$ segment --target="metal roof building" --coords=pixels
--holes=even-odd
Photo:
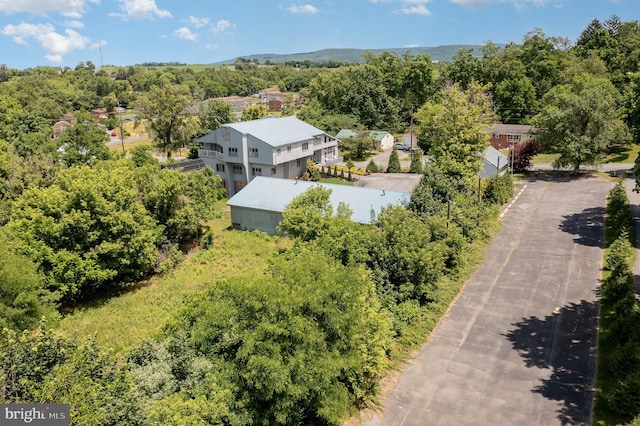
[[[484,161],[483,165],[483,169],[480,173],[480,178],[486,178],[491,177],[497,175],[501,175],[504,171],[508,169],[509,165],[509,158],[496,149],[490,146],[484,151],[483,155]]]
[[[351,221],[366,224],[371,223],[372,213],[377,216],[386,205],[399,205],[409,202],[411,193],[334,184],[329,184],[306,181],[264,177],[256,177],[249,184],[230,199],[227,204],[230,205],[232,226],[238,229],[257,229],[275,235],[277,225],[282,219],[282,213],[289,202],[295,197],[303,193],[308,189],[315,186],[320,186],[331,189],[330,201],[335,211],[340,202],[344,202],[352,210]]]

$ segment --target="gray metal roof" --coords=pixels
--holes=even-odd
[[[483,156],[486,161],[496,167],[500,164],[500,169],[508,165],[508,157],[503,154],[499,151],[491,146],[489,146],[484,152]]]
[[[295,197],[303,193],[308,189],[315,186],[320,186],[331,189],[330,201],[335,211],[341,201],[347,204],[352,211],[351,221],[364,224],[371,223],[371,215],[372,209],[377,216],[383,208],[389,204],[396,205],[409,202],[411,193],[406,192],[376,189],[335,184],[318,183],[314,182],[257,176],[249,184],[233,196],[227,203],[231,207],[235,206],[277,212],[282,212],[287,204]]]
[[[283,118],[271,117],[243,122],[225,124],[222,126],[231,128],[243,134],[248,134],[270,145],[275,147],[303,141],[307,141],[319,135],[326,134],[323,131],[293,116],[281,117]]]

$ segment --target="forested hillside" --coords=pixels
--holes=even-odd
[[[239,60],[234,67],[192,68],[188,66],[149,67],[137,66],[98,70],[90,61],[71,68],[0,69],[0,369],[0,403],[47,401],[71,404],[71,424],[225,424],[340,424],[350,415],[377,402],[380,379],[426,338],[480,258],[481,249],[498,227],[497,208],[513,194],[510,176],[477,181],[483,159],[476,154],[488,145],[487,127],[493,123],[534,124],[542,150],[556,154],[555,166],[578,171],[581,165],[596,164],[619,146],[640,141],[640,23],[622,21],[615,17],[589,23],[576,41],[550,36],[538,28],[524,35],[521,43],[502,46],[486,43],[477,57],[471,49],[460,49],[450,63],[434,63],[428,55],[366,54],[362,63],[344,63],[327,66],[268,65]],[[221,182],[211,169],[186,173],[161,167],[156,157],[166,158],[183,146],[197,156],[197,138],[234,119],[230,105],[216,97],[249,96],[271,86],[290,94],[282,110],[334,135],[341,129],[383,129],[397,135],[414,125],[420,148],[432,158],[407,206],[388,208],[368,225],[352,223],[346,205],[331,206],[328,193],[319,187],[298,197],[287,207],[278,237],[211,226],[221,213],[213,207],[226,197]],[[75,311],[88,315],[129,291],[144,291],[141,281],[182,272],[177,268],[186,257],[194,268],[236,268],[239,272],[197,284],[177,306],[163,306],[162,296],[141,302],[153,304],[159,325],[114,350],[91,336],[63,337],[58,329],[61,318],[73,320]],[[113,129],[121,132],[128,117],[149,135],[152,146],[129,149],[126,153],[106,147]],[[240,241],[270,258],[260,260],[258,269],[231,261],[231,250],[243,250]],[[638,400],[604,407],[624,421],[640,413]],[[259,118],[267,112],[259,104],[244,111],[243,119]],[[54,139],[53,128],[65,116],[70,122]],[[111,314],[127,318],[126,306]],[[104,107],[103,118],[90,114]]]

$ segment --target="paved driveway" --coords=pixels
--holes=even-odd
[[[590,424],[596,357],[599,273],[603,243],[603,221],[606,196],[613,184],[600,177],[561,178],[540,176],[526,182],[526,187],[504,215],[502,232],[492,242],[485,261],[472,277],[433,334],[432,339],[406,368],[395,387],[385,398],[382,412],[364,423],[368,425],[528,425]]]

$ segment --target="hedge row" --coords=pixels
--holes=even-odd
[[[633,228],[633,220],[627,195],[624,187],[620,181],[609,193],[607,209],[606,229],[608,246],[605,257],[604,278],[602,283],[601,328],[599,367],[599,402],[613,415],[628,420],[640,414],[640,306],[636,298],[634,287],[633,262],[635,248],[633,244],[635,240]]]

